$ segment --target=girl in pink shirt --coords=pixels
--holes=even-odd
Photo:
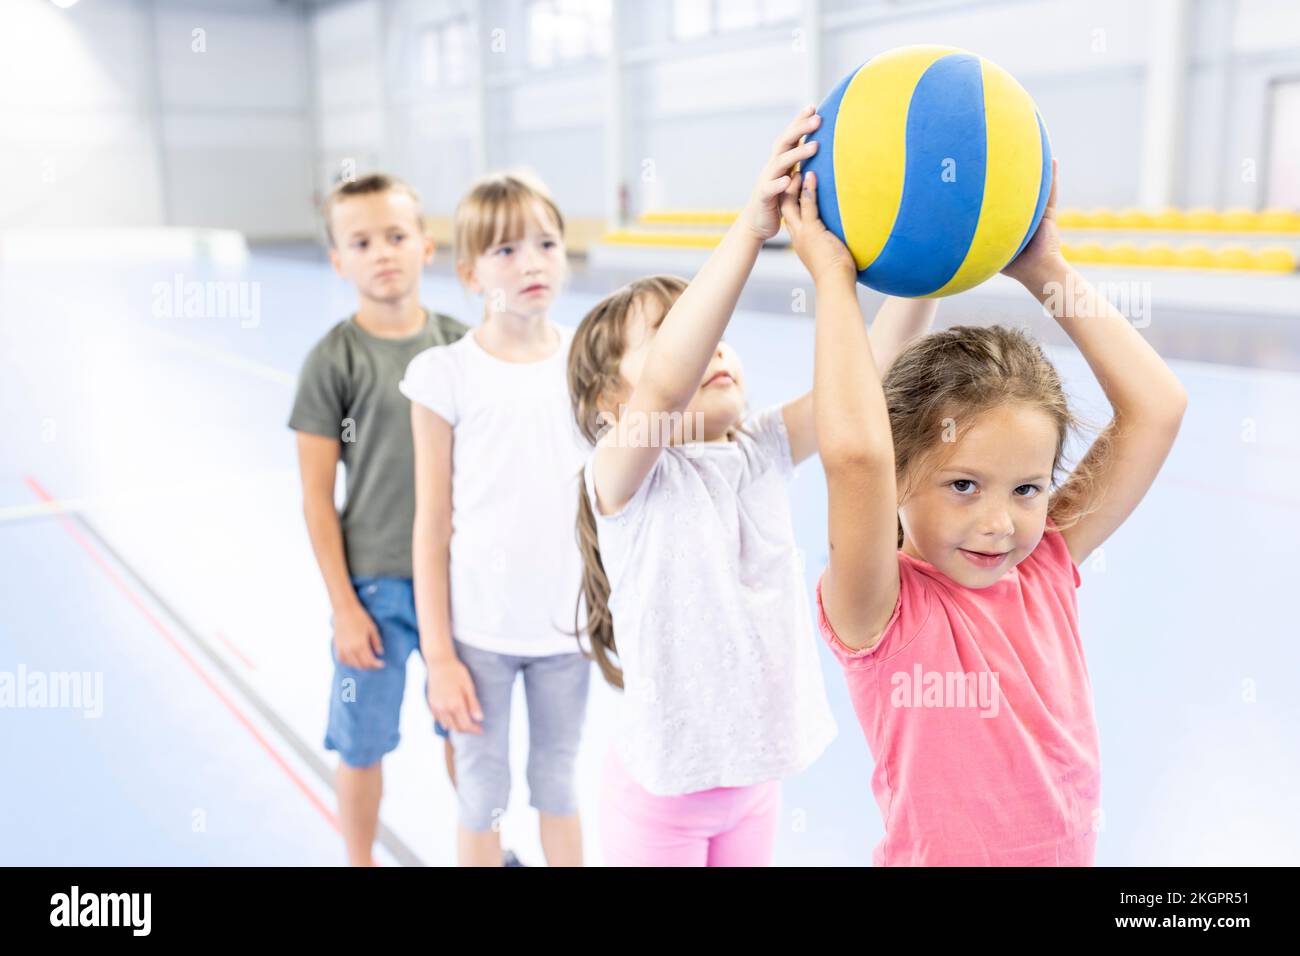
[[[1063,261],[1055,226],[1055,181],[1041,226],[1006,271],[1044,305],[1083,353],[1113,407],[1113,418],[1069,477],[1057,483],[1066,437],[1079,422],[1070,413],[1058,375],[1035,342],[1012,328],[955,327],[923,338],[900,355],[881,383],[855,296],[855,259],[818,219],[814,175],[783,197],[783,215],[817,290],[814,408],[819,447],[828,485],[830,558],[818,587],[820,630],[846,672],[851,698],[875,761],[872,785],[887,831],[872,855],[876,865],[1092,865],[1100,821],[1099,740],[1077,617],[1078,565],[1119,527],[1148,490],[1176,437],[1188,399],[1181,383],[1129,322]]]

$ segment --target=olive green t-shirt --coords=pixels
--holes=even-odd
[[[458,341],[469,328],[451,317],[427,313],[426,326],[415,335],[399,339],[380,338],[363,330],[351,317],[338,323],[313,347],[302,367],[289,423],[290,429],[338,439],[346,475],[346,498],[340,519],[350,575],[412,578],[411,545],[415,505],[414,486],[414,458],[409,401],[397,388],[411,359],[424,350]]]

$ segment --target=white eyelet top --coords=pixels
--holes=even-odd
[[[596,520],[602,562],[611,585],[610,607],[625,686],[616,747],[627,771],[651,794],[673,795],[720,787],[740,787],[796,775],[818,758],[836,734],[817,653],[801,553],[796,549],[787,483],[793,472],[789,442],[779,406],[747,419],[735,441],[665,447],[641,487],[618,513],[602,517],[594,506],[594,457],[587,460],[583,478]]]

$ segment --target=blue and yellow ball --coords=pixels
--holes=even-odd
[[[818,109],[823,123],[811,137],[822,144],[803,169],[816,174],[820,217],[854,254],[862,284],[887,294],[908,297],[947,296],[971,288],[1003,269],[1028,242],[1043,215],[1051,185],[1051,149],[1045,125],[1028,93],[1007,72],[986,59],[958,48],[926,45],[897,48],[870,59],[836,87]]]

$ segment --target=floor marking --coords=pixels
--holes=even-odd
[[[290,745],[297,757],[309,767],[329,790],[333,793],[333,775],[331,770],[253,690],[217,652],[178,614],[104,538],[85,517],[75,512],[49,512],[55,515],[64,527],[113,584],[140,612],[275,762],[336,832],[342,833],[336,816],[259,731],[252,721],[224,691],[155,613],[139,592],[143,592],[205,656],[211,665],[251,703],[261,717]],[[381,823],[376,839],[401,865],[424,866],[417,855]],[[24,476],[25,483],[45,503],[56,503],[52,495],[32,476]],[[134,580],[135,590],[114,568],[109,558]]]

